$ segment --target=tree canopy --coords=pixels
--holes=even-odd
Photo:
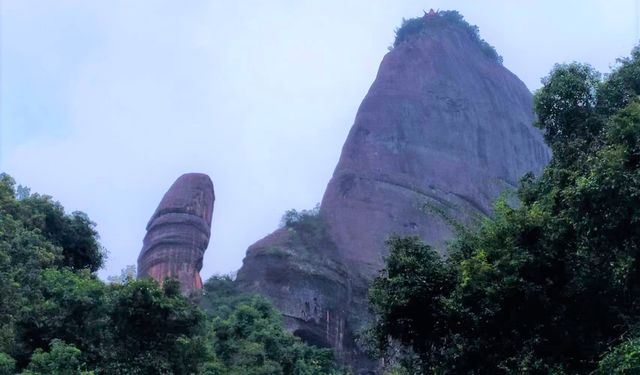
[[[105,253],[99,243],[95,225],[84,213],[65,214],[64,207],[50,197],[31,193],[25,187],[16,187],[12,178],[3,173],[0,177],[0,322],[0,374],[178,374],[337,374],[343,372],[334,362],[332,351],[307,346],[284,329],[279,313],[266,300],[237,292],[230,278],[214,277],[206,283],[204,295],[200,297],[201,308],[195,303],[198,297],[187,298],[181,294],[178,281],[166,279],[162,285],[151,279],[135,280],[131,268],[125,269],[120,277],[112,277],[109,285],[97,278],[95,272],[104,263]]]
[[[332,350],[317,348],[304,344],[300,339],[284,329],[281,314],[263,297],[239,292],[229,276],[214,276],[205,283],[201,304],[211,317],[212,349],[215,360],[209,364],[208,371],[212,374],[246,375],[271,374],[311,375],[316,374],[327,374],[337,375],[348,373],[335,363]]]

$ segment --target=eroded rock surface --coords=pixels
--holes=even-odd
[[[259,293],[270,298],[281,312],[287,329],[308,343],[320,347],[330,347],[335,349],[338,360],[358,368],[375,368],[375,362],[366,357],[355,344],[356,333],[353,329],[362,318],[352,313],[354,295],[364,297],[366,290],[355,290],[352,286],[353,280],[357,280],[357,274],[350,275],[351,272],[343,261],[334,242],[328,233],[326,224],[319,214],[304,215],[301,220],[286,225],[251,246],[248,250],[242,267],[238,273],[236,281],[242,290]],[[367,285],[364,281],[355,284]]]
[[[464,222],[473,216],[489,214],[494,201],[505,188],[514,187],[526,172],[539,172],[549,159],[549,153],[538,130],[533,127],[532,95],[521,81],[497,61],[483,52],[480,46],[461,28],[451,27],[418,36],[397,46],[384,57],[377,76],[359,109],[336,168],[322,201],[321,210],[329,226],[331,235],[344,258],[359,271],[370,277],[382,267],[385,253],[381,245],[389,233],[417,235],[441,249],[452,233],[446,217]]]
[[[539,132],[533,126],[532,95],[521,81],[501,64],[466,28],[453,24],[415,35],[400,43],[384,57],[377,76],[359,109],[333,176],[324,195],[317,220],[323,227],[323,241],[314,241],[314,232],[293,226],[285,226],[250,247],[237,279],[241,288],[267,295],[283,313],[288,328],[310,343],[335,348],[339,359],[352,365],[356,373],[377,372],[376,365],[360,351],[353,337],[367,318],[366,294],[369,283],[382,267],[385,254],[384,240],[391,234],[416,235],[442,252],[446,251],[445,243],[453,236],[452,223],[470,224],[490,213],[494,200],[507,188],[515,187],[520,177],[528,172],[539,172],[551,157]],[[427,14],[423,22],[439,21],[438,15]]]
[[[199,272],[202,267],[203,256],[210,240],[212,214],[215,198],[212,181],[206,174],[188,173],[179,177],[165,194],[159,205],[149,221],[147,227],[147,232],[143,241],[143,246],[138,259],[138,277],[151,277],[161,282],[168,277],[177,278],[180,282],[183,293],[187,294],[194,290],[202,289],[202,281]]]

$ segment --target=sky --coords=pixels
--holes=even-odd
[[[320,201],[360,103],[374,79],[379,65],[402,19],[416,17],[429,8],[460,11],[471,24],[479,25],[481,35],[504,57],[504,64],[534,92],[555,63],[576,61],[589,63],[602,72],[608,72],[618,57],[628,56],[638,38],[638,0],[551,0],[424,1],[402,0],[139,1],[119,0],[0,0],[0,169],[33,191],[51,195],[70,211],[84,211],[94,220],[109,258],[99,276],[117,275],[127,265],[135,264],[149,218],[169,186],[184,172],[208,173],[214,182],[216,197],[210,242],[201,276],[232,273],[240,267],[247,247],[276,228],[285,210],[312,208]]]

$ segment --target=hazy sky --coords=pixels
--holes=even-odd
[[[238,270],[247,247],[276,228],[284,210],[310,208],[320,201],[358,107],[369,87],[402,19],[421,15],[423,9],[458,9],[504,57],[504,65],[516,74],[534,91],[555,62],[586,61],[605,73],[617,57],[628,55],[638,37],[637,0],[505,1],[316,0],[224,1],[162,1],[0,0],[0,170],[11,174],[19,183],[55,197],[70,211],[83,210],[97,223],[102,242],[111,254],[101,276],[118,274],[121,268],[136,262],[147,222],[168,187],[183,172],[204,172],[214,180],[216,196],[211,243],[204,259],[203,277]]]

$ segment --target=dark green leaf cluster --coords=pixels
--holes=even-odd
[[[81,351],[73,345],[69,345],[58,339],[53,339],[51,343],[49,352],[46,352],[39,348],[33,353],[31,361],[27,369],[21,374],[26,375],[49,374],[56,375],[79,374],[89,374],[92,372],[82,371],[83,364],[81,358]]]
[[[636,373],[640,371],[637,340],[633,338],[640,321],[640,100],[640,54],[637,49],[604,80],[589,66],[575,64],[557,65],[534,97],[538,123],[553,151],[553,159],[540,177],[526,175],[517,191],[521,204],[514,209],[503,200],[497,203],[493,217],[485,221],[478,230],[461,234],[450,250],[450,258],[440,260],[435,251],[414,238],[390,240],[387,267],[374,283],[369,295],[377,321],[372,330],[375,346],[383,352],[417,356],[417,371],[426,373],[529,374],[590,373],[599,368],[600,373]]]
[[[335,364],[332,350],[313,347],[303,344],[299,338],[284,330],[281,315],[273,306],[262,297],[240,293],[236,290],[231,278],[222,276],[209,279],[204,286],[205,292],[200,303],[209,313],[211,317],[212,346],[215,358],[209,365],[208,370],[210,374],[235,374],[239,375],[266,374],[333,374],[337,375],[347,373]]]
[[[400,237],[394,236],[387,240],[387,245],[392,251],[391,256],[387,258],[385,277],[379,277],[373,281],[370,291],[370,298],[374,305],[377,315],[385,318],[379,320],[374,337],[379,340],[378,346],[384,348],[387,344],[388,337],[391,332],[397,333],[393,338],[402,345],[408,347],[415,346],[414,351],[421,352],[429,350],[424,344],[438,339],[447,333],[441,329],[446,327],[436,324],[432,325],[431,320],[424,317],[442,316],[447,309],[446,302],[442,297],[450,293],[454,286],[455,277],[445,265],[445,261],[434,251],[428,246],[424,244],[416,237]],[[416,341],[414,335],[418,331],[424,340]]]
[[[481,49],[485,55],[502,65],[503,59],[490,44],[480,37],[479,30],[477,26],[469,24],[459,12],[455,11],[439,11],[433,16],[427,16],[409,19],[403,19],[401,26],[395,32],[394,48],[401,44],[421,35],[430,35],[440,31],[452,29],[461,30],[469,36]]]
[[[616,375],[635,374],[640,373],[640,338],[631,338],[626,340],[625,340],[616,347],[601,360],[598,368],[595,374],[600,375]]]
[[[98,234],[95,228],[95,224],[83,212],[74,212],[70,215],[66,214],[63,207],[49,196],[36,194],[30,194],[29,189],[19,186],[16,189],[14,180],[6,174],[0,174],[0,209],[4,217],[8,220],[16,220],[24,229],[37,234],[44,240],[60,249],[62,257],[58,257],[56,265],[66,266],[76,270],[86,268],[93,272],[102,267],[105,257],[105,252],[98,242]]]

